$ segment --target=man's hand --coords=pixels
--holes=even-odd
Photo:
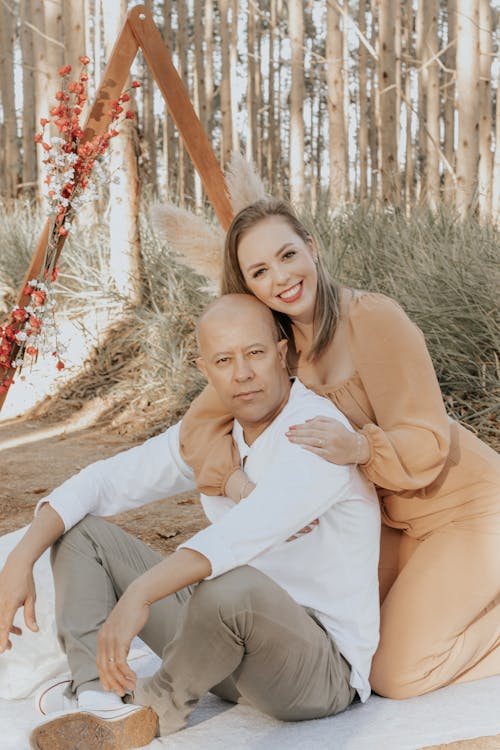
[[[33,632],[38,632],[35,614],[35,603],[36,597],[32,566],[28,565],[18,565],[15,560],[9,558],[0,574],[0,653],[12,648],[10,634],[21,635],[23,630],[13,625],[14,616],[20,607],[24,607],[24,618],[27,628]]]
[[[141,596],[140,587],[134,583],[124,593],[99,631],[97,642],[98,646],[96,660],[101,682],[105,690],[112,690],[121,696],[135,687],[136,674],[128,665],[127,658],[132,640],[144,628],[149,616],[150,606]]]

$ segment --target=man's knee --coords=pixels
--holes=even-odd
[[[202,582],[196,587],[190,602],[191,614],[194,610],[203,617],[215,613],[223,617],[245,611],[265,608],[267,603],[272,598],[268,590],[268,583],[272,584],[266,576],[250,566],[243,566],[234,569],[214,579]]]
[[[93,540],[97,540],[110,524],[99,517],[88,515],[67,531],[52,545],[51,554],[51,563],[53,568],[56,561],[62,550],[76,554],[84,551],[91,545]]]

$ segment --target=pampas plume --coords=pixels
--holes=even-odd
[[[163,204],[157,203],[151,211],[151,222],[158,236],[167,241],[182,262],[208,279],[210,283],[209,290],[213,291],[219,286],[222,261],[222,250],[224,242],[224,234],[222,230],[213,226],[201,217],[191,212],[177,207],[169,203]],[[264,186],[253,164],[249,162],[238,152],[233,152],[226,174],[226,183],[231,204],[235,213],[254,202],[266,197]]]
[[[261,179],[257,173],[255,165],[251,162],[248,162],[242,154],[236,151],[232,154],[230,162],[226,170],[225,178],[231,204],[235,214],[250,204],[267,197],[265,189]]]
[[[213,226],[201,217],[191,212],[167,203],[155,205],[151,212],[151,219],[153,227],[160,238],[167,240],[175,253],[179,254],[179,260],[187,265],[198,273],[206,277],[214,286],[220,284],[221,254],[224,238],[223,230]]]

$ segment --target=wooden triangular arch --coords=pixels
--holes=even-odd
[[[137,5],[130,10],[115,44],[83,129],[82,144],[104,133],[109,129],[111,121],[109,102],[119,98],[125,85],[133,62],[140,48],[163,96],[185,146],[200,177],[203,186],[223,229],[228,229],[233,213],[228,197],[224,177],[207,136],[195,112],[187,91],[172,62],[171,56],[152,17],[151,13],[144,5]],[[43,264],[49,236],[50,224],[49,219],[42,232],[17,300],[18,307],[26,305],[30,299],[23,291],[27,281],[38,276]],[[57,250],[57,258],[64,244],[65,237],[61,235]],[[0,393],[0,410],[6,397],[6,393]]]

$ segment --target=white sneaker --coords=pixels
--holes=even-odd
[[[35,696],[35,707],[40,716],[51,718],[77,712],[84,713],[90,713],[104,719],[113,719],[125,717],[142,707],[132,704],[118,703],[116,706],[104,707],[87,703],[83,706],[79,705],[77,696],[73,694],[68,698],[67,689],[72,679],[68,676],[64,675],[49,681],[40,687]]]

